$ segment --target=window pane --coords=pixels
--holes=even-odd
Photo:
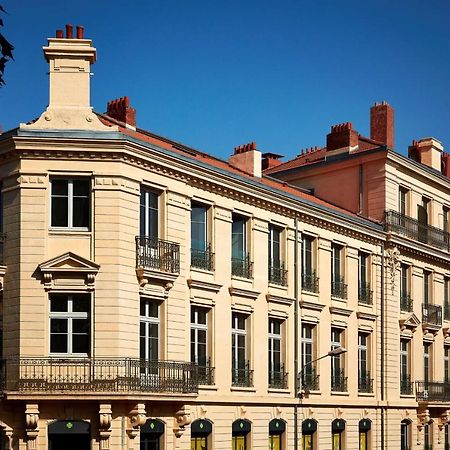
[[[53,353],[67,353],[68,351],[67,339],[67,335],[65,334],[52,334],[50,337],[50,352]]]
[[[89,335],[81,334],[74,334],[72,338],[73,349],[72,350],[73,353],[83,353],[88,354],[90,349],[89,348]]]
[[[73,302],[72,307],[74,312],[84,312],[88,313],[90,310],[90,300],[89,296],[74,296],[73,298]]]
[[[88,334],[90,330],[90,325],[89,320],[85,319],[73,319],[72,325],[73,329],[73,333],[84,334]]]
[[[66,296],[59,296],[53,295],[50,300],[50,311],[53,312],[67,312],[68,310],[68,301]]]
[[[68,180],[58,179],[53,179],[51,182],[51,192],[52,196],[63,196],[67,197],[68,195]]]
[[[67,334],[68,328],[67,323],[67,319],[51,319],[51,333],[63,333]]]
[[[56,227],[68,227],[68,199],[65,197],[52,197],[51,214],[51,226]]]
[[[73,185],[73,195],[77,197],[85,197],[89,198],[90,190],[90,181],[88,180],[74,180],[72,181]]]
[[[73,197],[73,227],[80,227],[89,228],[89,211],[90,207],[89,203],[89,198],[85,198]]]

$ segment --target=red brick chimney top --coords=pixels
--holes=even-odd
[[[353,128],[353,126],[351,122],[347,122],[339,124],[338,124],[331,126],[331,133],[337,133],[346,130],[352,130]]]
[[[358,146],[358,138],[359,136],[357,131],[353,129],[353,124],[350,122],[343,123],[331,126],[331,130],[327,137],[327,146],[326,144],[327,151],[331,151],[341,149],[347,149],[354,148]]]
[[[239,154],[251,151],[256,150],[256,142],[252,142],[250,143],[238,146],[234,148],[234,155]]]
[[[394,109],[385,101],[380,102],[382,103],[377,102],[370,108],[370,139],[383,143],[393,150],[394,146]]]
[[[108,102],[107,105],[107,115],[134,128],[136,127],[136,110],[130,106],[129,96],[125,96]]]

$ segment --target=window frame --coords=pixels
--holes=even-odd
[[[278,372],[280,375],[284,375],[286,372],[285,356],[284,343],[284,331],[285,321],[282,319],[274,317],[269,317],[268,322],[268,371],[269,385],[270,383],[270,374]],[[278,371],[276,364],[276,356],[277,352],[279,358],[278,367]],[[277,324],[279,327],[279,332],[277,333],[275,329]],[[279,346],[279,350],[276,350],[275,346],[278,342]]]
[[[148,298],[140,298],[140,308],[144,304],[145,315],[141,315],[141,308],[139,312],[139,326],[141,330],[141,324],[144,324],[145,331],[144,336],[141,335],[141,331],[139,331],[139,352],[140,358],[148,362],[161,360],[161,316],[162,312],[161,303],[156,300]],[[156,325],[157,327],[156,347],[157,353],[157,359],[148,359],[147,357],[149,353],[151,340],[153,339],[150,332],[150,325]],[[150,305],[156,306],[157,313],[157,317],[149,315]],[[145,358],[141,358],[141,339],[144,338],[145,343],[144,354]]]
[[[145,237],[156,239],[161,239],[161,230],[161,193],[162,192],[148,186],[141,184],[140,188],[139,211],[139,235]],[[152,235],[151,232],[152,224],[154,221],[154,214],[156,214],[156,234]],[[151,204],[151,197],[156,197],[156,207]]]

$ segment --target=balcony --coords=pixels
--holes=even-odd
[[[195,363],[171,361],[154,361],[126,358],[16,358],[1,361],[1,386],[3,390],[19,392],[50,393],[70,392],[75,393],[84,392],[88,393],[103,392],[128,393],[196,393],[198,389],[198,369]]]
[[[428,225],[422,224],[417,220],[402,214],[396,211],[390,210],[385,212],[385,231],[395,233],[401,235],[419,242],[425,243],[437,248],[447,251],[450,251],[450,233],[444,231],[438,228]]]
[[[312,367],[312,369],[302,374],[301,373],[300,387],[306,392],[312,391],[319,390],[319,384],[320,376],[316,373],[316,369]]]
[[[444,300],[444,308],[443,310],[444,320],[449,321],[450,321],[450,304],[449,302]]]
[[[180,270],[180,245],[177,243],[162,240],[154,237],[142,236],[136,236],[136,268],[148,269],[152,271],[163,272],[171,274],[179,274]]]
[[[235,276],[249,279],[253,279],[253,262],[250,261],[249,254],[243,258],[232,258],[231,263],[232,261],[232,275]]]
[[[232,372],[232,385],[236,387],[253,387],[253,370],[250,369],[250,364],[247,360],[243,366],[236,367],[233,363]]]
[[[404,292],[403,291],[400,295],[400,307],[401,311],[408,312],[412,312],[413,310],[413,301],[410,295],[410,293]]]
[[[214,385],[214,378],[215,368],[211,367],[211,363],[210,359],[207,360],[205,364],[199,364],[198,367],[198,383],[201,385]]]
[[[203,270],[210,271],[214,271],[214,254],[211,250],[210,244],[205,244],[204,250],[196,248],[191,248],[191,267]]]
[[[348,377],[344,376],[344,370],[342,369],[340,370],[332,373],[331,380],[331,391],[336,392],[347,392],[347,385]]]
[[[367,305],[372,305],[373,303],[373,290],[372,292],[370,283],[361,283],[358,290],[358,299],[359,303]]]
[[[287,284],[287,275],[288,271],[284,269],[284,263],[277,261],[279,262],[272,263],[269,267],[269,271],[268,275],[269,279],[269,283],[275,284],[281,286],[286,286]]]
[[[400,378],[400,391],[401,395],[412,395],[413,393],[413,383],[411,380],[410,375],[408,375]]]
[[[373,393],[373,380],[374,379],[370,378],[370,373],[367,373],[366,376],[360,376],[358,379],[358,392],[361,393]]]
[[[416,381],[416,400],[423,402],[450,402],[450,382],[443,381],[443,382],[420,381]]]
[[[309,292],[318,293],[319,291],[319,279],[316,275],[316,271],[314,271],[310,273],[303,273],[302,276],[302,290],[305,291]]]
[[[424,326],[431,328],[435,328],[439,329],[442,325],[442,306],[425,303],[422,303],[422,322]]]
[[[337,276],[332,280],[331,289],[331,293],[333,297],[344,299],[347,299],[347,284],[344,283],[344,277],[342,276]]]
[[[285,372],[284,365],[282,364],[278,366],[278,370],[270,370],[268,375],[268,380],[269,388],[276,389],[287,389],[287,387],[288,373]]]

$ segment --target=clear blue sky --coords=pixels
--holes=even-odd
[[[328,1],[278,0],[144,0],[140,1],[90,0],[0,0],[10,14],[4,17],[4,33],[15,46],[16,61],[7,64],[6,74],[7,86],[0,89],[0,123],[5,131],[39,115],[48,104],[48,84],[47,67],[41,48],[55,31],[68,23],[85,25],[85,36],[93,39],[99,57],[93,68],[91,101],[96,111],[104,112],[108,100],[127,94],[137,111],[138,126],[224,158],[228,157],[235,146],[255,140],[261,150],[277,152],[293,158],[301,148],[324,144],[331,124],[351,121],[359,132],[369,135],[369,108],[376,101],[387,100],[396,110],[396,148],[403,153],[413,138],[436,136],[450,151],[450,2],[446,0],[332,0]]]

